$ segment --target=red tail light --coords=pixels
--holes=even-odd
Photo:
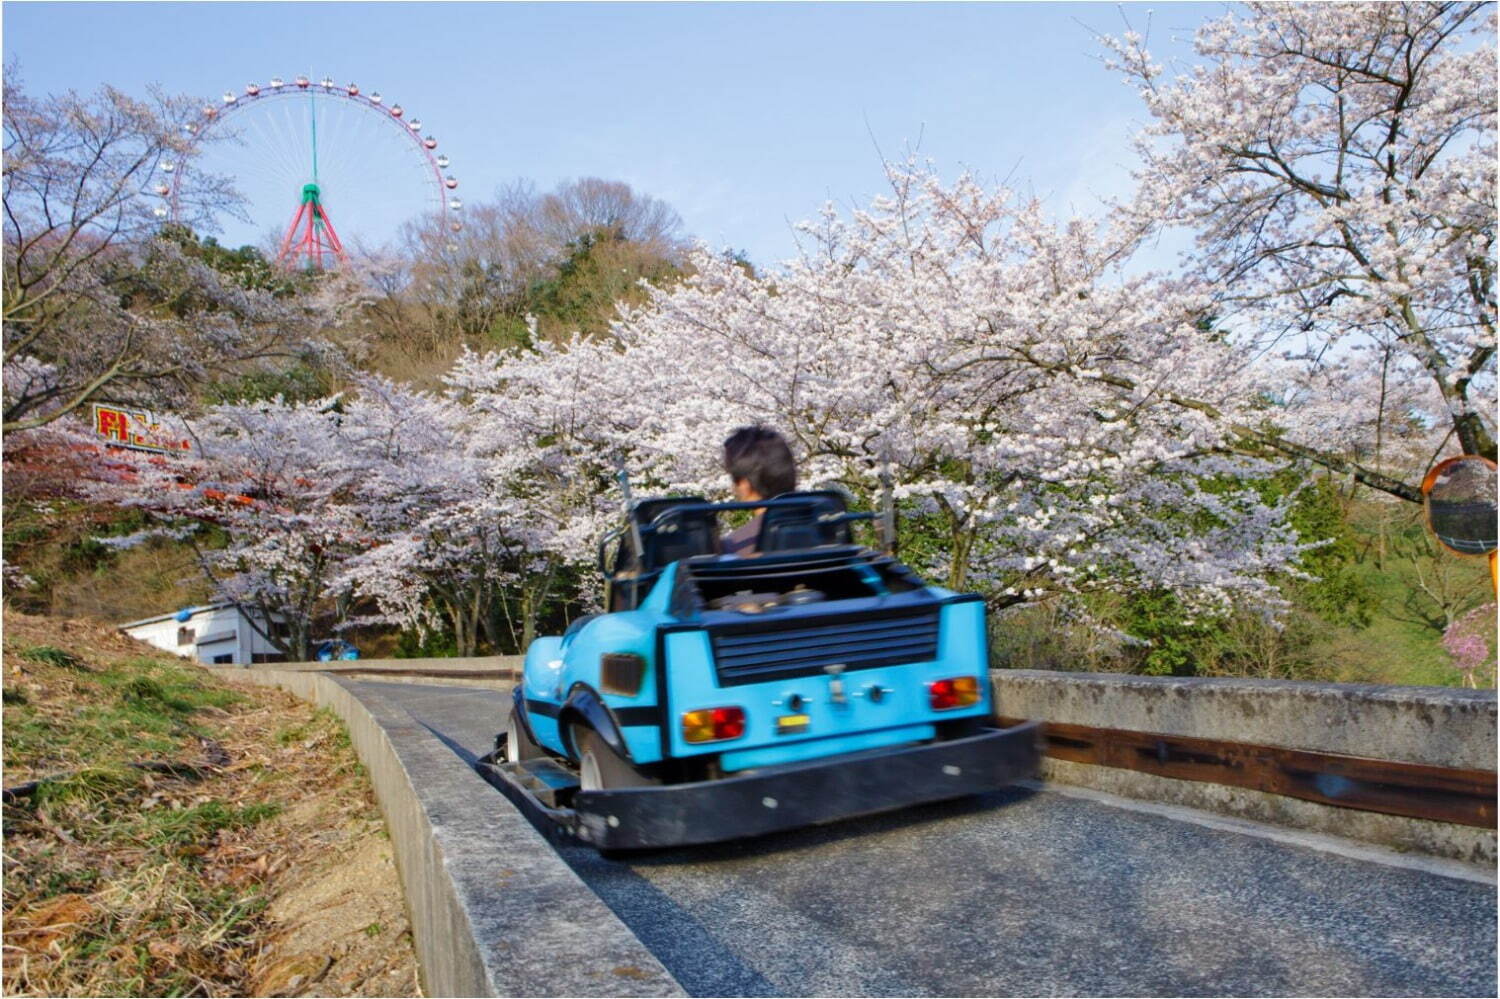
[[[746,724],[744,711],[739,707],[731,708],[715,708],[712,713],[712,721],[716,738],[723,739],[738,738],[744,734]]]
[[[944,710],[975,705],[979,700],[979,682],[977,677],[967,676],[934,681],[929,686],[929,697],[932,710]]]
[[[720,707],[686,712],[682,716],[683,737],[689,744],[734,739],[744,735],[746,727],[746,716],[744,710],[738,707]]]

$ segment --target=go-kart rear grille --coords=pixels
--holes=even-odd
[[[920,613],[798,626],[773,630],[740,631],[714,630],[711,639],[720,684],[726,686],[822,672],[828,666],[841,664],[848,670],[933,660],[938,656],[939,612],[933,608]]]

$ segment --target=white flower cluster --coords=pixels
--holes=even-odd
[[[1286,356],[1286,378],[1330,402],[1336,414],[1297,422],[1304,443],[1345,445],[1358,410],[1349,401],[1374,397],[1373,370],[1381,383],[1381,403],[1362,408],[1391,426],[1434,414],[1466,452],[1494,451],[1496,320],[1496,9],[1492,3],[1253,3],[1198,30],[1196,66],[1172,78],[1152,60],[1139,34],[1106,40],[1114,65],[1141,94],[1153,121],[1139,137],[1139,188],[1123,213],[1144,230],[1184,225],[1198,236],[1186,263],[1216,289],[1212,314],[1245,350]]]

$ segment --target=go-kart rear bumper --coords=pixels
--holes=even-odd
[[[894,747],[835,758],[763,769],[745,775],[685,784],[575,793],[571,809],[550,809],[499,771],[487,775],[525,810],[549,819],[580,839],[602,850],[635,849],[702,844],[753,836],[850,817],[991,791],[1036,775],[1039,762],[1038,722],[1029,722],[1008,729],[984,729],[977,735],[942,742]]]

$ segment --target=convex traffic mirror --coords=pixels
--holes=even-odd
[[[1442,545],[1459,554],[1475,556],[1493,553],[1497,546],[1497,473],[1496,464],[1480,456],[1467,455],[1444,460],[1430,470],[1422,485],[1429,527]]]

